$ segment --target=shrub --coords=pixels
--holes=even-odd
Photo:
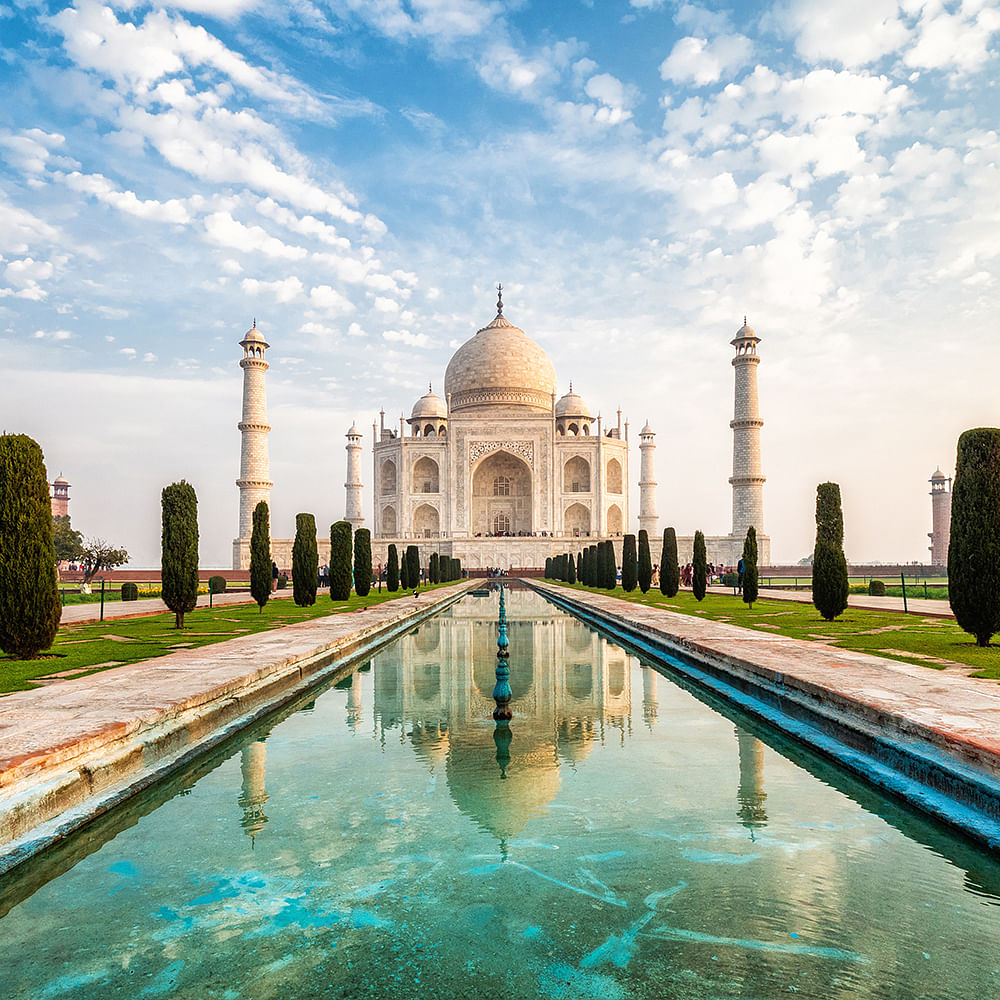
[[[30,659],[51,646],[57,632],[61,615],[61,601],[58,588],[48,481],[41,447],[28,435],[0,434],[0,648],[19,659]]]
[[[632,534],[626,534],[623,539],[622,572],[622,589],[626,592],[631,592],[637,587],[637,574],[638,566],[637,559],[636,536]]]
[[[332,601],[345,601],[350,598],[351,590],[352,560],[352,532],[349,522],[342,520],[331,525],[330,594]]]
[[[637,580],[640,590],[644,594],[650,589],[652,578],[652,566],[648,535],[646,529],[640,529],[638,537],[638,553]]]
[[[752,610],[752,604],[758,599],[758,569],[757,565],[758,549],[755,527],[749,526],[746,536],[742,556],[744,564],[744,569],[742,595],[742,599]]]
[[[398,552],[395,544],[390,543],[388,547],[386,573],[386,587],[389,592],[395,592],[399,590],[400,586]]]
[[[886,596],[886,586],[884,581],[872,579],[869,583],[867,590],[870,596]]]
[[[269,518],[268,504],[260,500],[253,511],[250,547],[250,585],[251,593],[261,612],[270,597],[272,577],[272,561],[270,549]]]
[[[278,590],[282,590],[287,588],[288,580],[288,575],[282,571],[277,577],[276,588]]]
[[[354,534],[354,587],[356,594],[360,597],[367,596],[371,588],[372,566],[370,531],[365,528],[359,528]]]
[[[669,527],[664,529],[660,565],[660,587],[661,593],[668,597],[675,597],[679,590],[680,578],[675,528]]]
[[[296,532],[292,552],[292,567],[293,599],[296,606],[307,607],[315,604],[318,588],[318,566],[319,562],[315,518],[311,513],[297,513],[296,518]]]
[[[843,519],[839,484],[828,482],[817,486],[816,517],[816,543],[813,559],[812,586],[813,603],[824,619],[831,621],[846,609],[849,585],[846,560],[843,549]]]
[[[220,575],[213,575],[209,580],[209,592],[212,594],[222,594],[226,593],[227,581],[225,577]]]
[[[198,543],[197,498],[193,487],[183,480],[163,488],[161,496],[162,519],[161,554],[161,578],[162,600],[175,615],[175,628],[183,628],[185,614],[196,607],[199,582],[198,577]]]
[[[732,572],[730,573],[725,573],[722,578],[723,585],[727,587],[737,588],[739,584],[739,578],[738,573]]]
[[[948,567],[950,605],[961,628],[975,637],[978,646],[988,646],[993,634],[1000,630],[1000,428],[979,428],[966,431],[959,437],[952,502]]]
[[[121,586],[121,602],[134,601],[138,599],[138,587],[136,583],[132,582],[124,582]]]
[[[705,597],[707,580],[707,559],[705,539],[703,532],[696,530],[694,537],[692,564],[692,591],[696,599],[700,601]]]

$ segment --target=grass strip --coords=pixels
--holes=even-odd
[[[331,602],[328,593],[320,593],[313,607],[299,608],[291,600],[269,601],[260,613],[256,604],[218,606],[214,608],[199,608],[185,615],[185,627],[180,630],[173,628],[174,615],[170,612],[139,618],[62,625],[51,649],[35,660],[19,660],[0,655],[0,694],[39,687],[42,679],[55,674],[78,677],[168,654],[179,648],[197,648],[245,635],[266,631],[334,614],[350,613],[395,599],[412,597],[412,591],[382,592],[375,590],[363,599],[353,593],[347,602]],[[451,584],[422,586],[422,594]],[[46,683],[60,683],[55,678]]]
[[[552,581],[546,581],[560,587],[614,597],[691,616],[724,622],[746,628],[808,641],[820,641],[846,649],[872,654],[935,669],[956,665],[971,668],[973,677],[1000,680],[1000,644],[979,648],[973,638],[950,620],[924,618],[917,614],[849,608],[833,622],[826,622],[811,604],[761,598],[750,608],[737,596],[710,593],[699,603],[690,591],[681,591],[673,598],[667,598],[657,590],[625,592],[619,587],[612,591]]]

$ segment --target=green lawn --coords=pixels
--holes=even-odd
[[[212,609],[199,608],[186,615],[184,630],[173,628],[173,613],[130,619],[118,619],[62,626],[51,650],[40,659],[18,660],[0,655],[0,694],[39,687],[34,681],[52,674],[60,674],[69,678],[80,677],[116,666],[158,657],[182,648],[198,647],[331,614],[350,612],[402,597],[412,596],[412,591],[381,592],[374,590],[364,599],[353,594],[348,602],[331,603],[328,592],[320,592],[314,607],[298,608],[291,599],[271,600],[260,613],[256,604],[219,606]],[[421,593],[450,585],[422,586]]]
[[[978,648],[973,638],[950,620],[924,618],[919,615],[857,609],[850,608],[833,622],[825,622],[811,604],[761,599],[750,610],[738,596],[708,594],[702,602],[696,601],[690,591],[681,591],[673,598],[666,598],[656,589],[644,595],[637,589],[628,595],[619,588],[612,592],[575,584],[571,589],[600,593],[689,615],[727,622],[739,626],[810,641],[824,641],[844,648],[878,655],[936,669],[957,663],[974,669],[972,676],[1000,680],[1000,640],[990,647]],[[569,585],[548,581],[564,588]]]

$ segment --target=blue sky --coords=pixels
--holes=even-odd
[[[433,382],[438,391],[452,350],[492,318],[495,282],[504,282],[506,314],[549,352],[560,380],[609,417],[620,404],[636,430],[648,418],[656,431],[661,523],[724,534],[730,523],[732,336],[746,314],[760,336],[766,525],[775,559],[792,562],[811,551],[815,484],[830,479],[842,483],[849,559],[923,559],[931,520],[927,480],[937,464],[950,475],[961,430],[998,423],[996,395],[1000,191],[997,92],[1000,13],[997,3],[876,0],[721,5],[645,0],[539,2],[490,0],[191,0],[177,3],[0,1],[0,360],[5,370],[0,426],[39,438],[50,468],[71,480],[74,526],[127,546],[140,566],[158,562],[159,488],[185,476],[200,494],[203,563],[226,565],[236,527],[241,336],[254,317],[272,345],[269,377],[274,534],[291,536],[297,510],[313,511],[322,525],[343,515],[346,427],[369,428],[381,405],[394,420]]]

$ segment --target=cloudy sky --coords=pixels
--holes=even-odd
[[[776,561],[794,562],[812,550],[815,484],[832,478],[843,489],[849,559],[922,560],[930,527],[929,474],[953,471],[956,437],[966,427],[1000,424],[998,320],[1000,7],[990,0],[791,0],[726,4],[641,0],[130,0],[0,0],[0,429],[29,433],[42,443],[50,472],[71,480],[73,526],[128,547],[137,566],[158,564],[160,488],[183,476],[200,495],[202,564],[227,566],[237,522],[241,336],[255,318],[269,341],[273,534],[289,537],[300,509],[326,524],[344,514],[345,431],[354,419],[366,433],[365,473],[370,482],[370,427],[381,405],[394,420],[432,383],[439,392],[450,353],[494,316],[495,282],[505,283],[505,314],[549,351],[564,392],[569,383],[608,419],[620,405],[636,431],[647,418],[657,432],[658,513],[681,533],[729,531],[733,336],[746,313],[760,343],[766,526]]]

